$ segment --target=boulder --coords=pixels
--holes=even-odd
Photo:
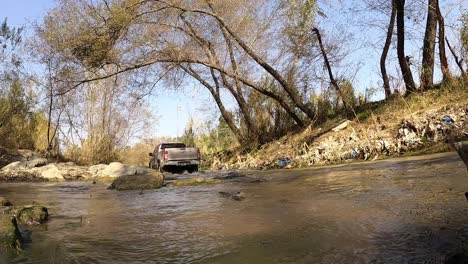
[[[15,151],[1,147],[0,148],[0,168],[2,168],[7,165],[14,162],[19,161],[20,161],[24,158],[16,151]]]
[[[37,177],[37,173],[25,170],[10,171],[6,172],[0,170],[0,181],[7,182],[43,182],[48,181],[48,179]]]
[[[144,174],[130,175],[124,175],[116,178],[109,187],[109,189],[115,189],[120,191],[123,190],[132,190],[155,189],[163,187],[164,178],[163,174],[155,171],[150,171]]]
[[[48,165],[38,168],[35,169],[35,173],[36,172],[38,177],[49,180],[50,181],[64,181],[65,179],[63,175],[64,175],[64,171],[59,169],[57,165],[55,164],[48,164]]]
[[[101,176],[115,178],[125,176],[141,174],[146,174],[151,170],[148,168],[144,167],[140,167],[129,165],[124,164],[119,162],[113,162],[108,165],[103,169],[98,171],[98,176]]]
[[[88,170],[88,172],[94,175],[98,175],[109,165],[103,164],[97,164],[99,165],[94,165],[89,167]]]
[[[10,209],[10,213],[15,216],[18,223],[26,225],[35,225],[45,223],[48,219],[49,213],[48,215],[48,210],[46,207],[38,205],[27,205],[29,206],[24,206],[14,207]]]
[[[21,249],[22,243],[21,239],[21,235],[18,228],[16,219],[12,215],[8,213],[8,210],[4,210],[0,211],[0,250],[5,251],[16,251]]]
[[[28,161],[17,161],[10,164],[2,168],[2,171],[6,171],[25,170],[32,169],[32,168],[44,166],[48,164],[48,160],[44,158],[36,158],[36,159]]]

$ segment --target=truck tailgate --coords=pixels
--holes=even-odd
[[[168,159],[169,161],[188,160],[197,160],[199,159],[198,154],[198,149],[196,148],[169,148],[171,149],[166,149],[168,152]]]

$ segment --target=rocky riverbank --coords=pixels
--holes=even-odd
[[[118,190],[139,189],[151,189],[163,187],[164,177],[162,174],[148,168],[124,164],[119,162],[115,162],[108,164],[102,164],[91,166],[81,166],[77,165],[72,162],[61,163],[53,162],[42,157],[37,153],[25,150],[17,150],[17,151],[0,148],[0,159],[4,166],[0,170],[0,182],[52,182],[75,181],[87,181],[108,183],[112,183],[111,187]]]
[[[231,151],[229,155],[221,154],[213,157],[206,162],[211,169],[242,169],[246,168],[257,169],[292,168],[299,168],[356,161],[373,160],[402,156],[434,153],[454,150],[451,143],[468,139],[468,95],[465,91],[456,98],[450,95],[439,95],[433,90],[432,94],[418,95],[412,98],[394,98],[392,102],[386,103],[359,113],[357,118],[350,120],[340,120],[336,119],[316,127],[312,125],[301,132],[288,135],[276,141],[266,144],[259,149],[248,153]]]

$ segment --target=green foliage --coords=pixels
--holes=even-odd
[[[79,164],[88,165],[98,164],[105,163],[109,163],[118,160],[119,154],[115,147],[114,140],[110,135],[92,134],[83,142],[81,147],[74,145],[68,147],[64,155],[65,159],[73,161]]]
[[[184,131],[184,133],[181,138],[180,141],[186,144],[187,147],[195,147],[195,134],[193,128],[193,119],[190,119]]]
[[[128,147],[124,149],[119,152],[119,160],[124,163],[126,164],[130,164],[138,166],[148,166],[149,162],[149,156],[148,154],[153,152],[155,145],[154,145],[150,142],[142,142],[134,145],[130,147]]]
[[[355,95],[355,91],[353,85],[348,80],[344,80],[340,86],[341,91],[343,99],[347,104],[353,107],[356,107],[357,103],[357,100]]]
[[[14,80],[9,89],[0,93],[0,146],[11,148],[27,148],[32,149],[34,145],[33,135],[35,124],[31,114],[32,102],[32,98],[24,92],[24,88],[20,80]]]

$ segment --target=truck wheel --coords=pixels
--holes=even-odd
[[[189,172],[187,173],[193,173],[198,171],[198,165],[193,165],[189,167],[187,171]]]
[[[158,162],[158,171],[162,173],[164,172],[164,171],[161,165],[160,164],[159,160]]]

